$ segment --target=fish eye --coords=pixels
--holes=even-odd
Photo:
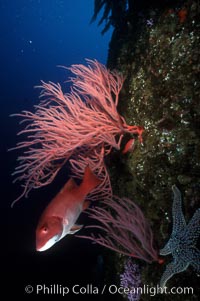
[[[48,229],[45,225],[42,229],[42,233],[46,234],[48,231]]]

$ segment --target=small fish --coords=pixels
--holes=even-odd
[[[97,186],[101,183],[101,180],[96,177],[88,166],[85,169],[85,171],[82,183],[78,186],[72,178],[69,180],[67,182],[57,195],[52,200],[44,211],[39,221],[36,231],[36,251],[44,251],[48,249],[68,234],[74,234],[84,226],[75,224],[81,212],[89,206],[90,202],[85,200],[87,195]]]
[[[179,10],[178,15],[179,21],[180,23],[184,23],[187,17],[188,11],[187,13],[187,9],[183,8],[184,9]]]
[[[125,153],[129,152],[133,151],[134,147],[134,145],[135,139],[133,138],[129,140],[126,144],[122,152],[123,154],[127,154]]]

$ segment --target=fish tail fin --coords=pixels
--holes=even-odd
[[[92,171],[89,166],[88,164],[85,169],[83,180],[81,185],[82,187],[86,193],[87,194],[91,192],[95,187],[102,183],[102,182]]]

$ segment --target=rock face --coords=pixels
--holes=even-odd
[[[200,12],[198,1],[193,1],[173,1],[173,5],[169,3],[164,7],[157,6],[132,13],[127,11],[126,20],[126,25],[123,29],[115,28],[110,46],[108,66],[119,70],[126,75],[126,79],[119,103],[119,110],[126,119],[129,124],[138,124],[145,127],[143,138],[144,142],[143,146],[136,143],[132,153],[121,155],[113,154],[113,160],[110,168],[113,181],[114,193],[123,196],[133,198],[143,209],[146,217],[150,220],[155,236],[155,243],[159,249],[166,241],[172,228],[171,206],[171,186],[176,183],[184,197],[184,212],[188,221],[200,204],[200,167],[200,103],[199,99],[200,91],[199,73],[200,69],[199,52],[200,30],[199,16]],[[190,269],[170,280],[167,286],[191,286],[194,290],[193,294],[184,295],[185,300],[197,300],[198,290],[198,277],[193,269]],[[153,286],[157,284],[165,267],[161,265],[146,265],[143,269],[143,282]],[[158,295],[154,300],[167,300],[167,295]],[[172,300],[182,300],[183,296],[177,294],[172,296]],[[141,300],[148,300],[149,296],[141,296]]]

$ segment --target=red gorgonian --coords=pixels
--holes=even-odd
[[[89,217],[95,220],[95,224],[85,228],[99,229],[101,232],[97,234],[81,235],[76,235],[77,237],[89,239],[98,244],[124,255],[144,260],[149,263],[156,261],[160,262],[157,251],[153,245],[153,234],[149,223],[140,208],[131,200],[127,198],[120,198],[114,195],[112,198],[101,201],[101,207],[88,208]]]
[[[42,81],[40,98],[42,98],[39,104],[34,106],[35,112],[25,111],[15,115],[23,118],[22,122],[27,124],[17,135],[25,134],[27,138],[23,141],[18,143],[13,149],[23,149],[23,154],[19,156],[18,160],[19,164],[14,171],[15,181],[22,181],[23,192],[13,203],[13,204],[22,197],[27,195],[32,188],[38,188],[51,183],[54,179],[58,172],[67,161],[71,162],[75,175],[83,174],[84,160],[95,161],[99,157],[103,164],[102,153],[107,156],[112,148],[120,149],[121,142],[125,133],[136,134],[142,142],[142,136],[143,128],[139,126],[132,126],[127,124],[125,120],[117,111],[119,95],[124,80],[123,76],[115,71],[111,71],[97,61],[87,60],[89,66],[81,65],[73,65],[68,69],[76,76],[69,79],[72,84],[71,92],[64,94],[59,83],[48,82],[48,83]],[[102,168],[101,164],[97,165],[93,164],[93,171],[100,175]],[[107,187],[109,186],[107,173],[105,169],[103,174]]]

